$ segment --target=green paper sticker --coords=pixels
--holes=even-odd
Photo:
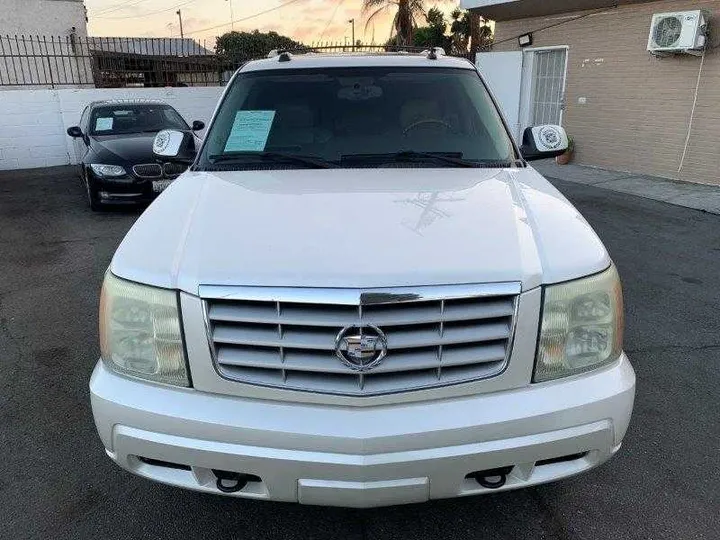
[[[275,111],[247,110],[237,111],[231,131],[225,146],[224,152],[253,151],[264,151],[275,116]]]

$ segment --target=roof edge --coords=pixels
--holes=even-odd
[[[461,0],[460,4],[462,8],[480,13],[484,17],[499,22],[521,19],[547,16],[591,10],[616,8],[621,6],[654,2],[659,0]]]

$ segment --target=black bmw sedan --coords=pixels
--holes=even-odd
[[[195,121],[191,128],[174,108],[164,102],[134,101],[105,101],[90,103],[83,111],[79,125],[68,128],[67,134],[74,139],[76,156],[80,166],[80,175],[85,186],[89,205],[92,210],[100,210],[104,205],[149,203],[188,167],[177,163],[159,163],[152,150],[154,137],[162,129],[172,129],[186,131],[198,131],[204,128],[204,122]]]

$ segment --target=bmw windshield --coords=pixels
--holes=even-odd
[[[188,125],[174,108],[165,104],[122,104],[95,107],[92,112],[90,120],[90,127],[92,136],[102,136],[141,133],[154,133],[166,129],[186,130],[190,129]]]
[[[242,170],[287,168],[377,167],[507,167],[515,165],[517,158],[514,148],[495,106],[479,76],[474,70],[453,68],[364,67],[352,68],[268,70],[238,74],[223,100],[195,167],[200,170]]]

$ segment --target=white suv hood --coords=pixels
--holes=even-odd
[[[370,288],[398,286],[522,281],[525,290],[598,272],[608,267],[610,259],[596,234],[568,201],[531,168],[519,169],[398,168],[372,169],[289,170],[184,174],[143,214],[124,239],[113,260],[111,270],[120,277],[156,286],[179,289],[197,295],[199,285],[224,285]]]

